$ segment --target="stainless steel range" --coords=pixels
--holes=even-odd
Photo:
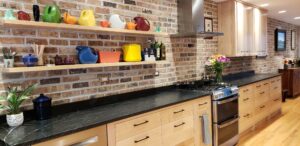
[[[185,82],[179,84],[179,88],[189,90],[194,90],[208,92],[212,92],[212,115],[213,113],[212,119],[213,123],[212,127],[213,131],[213,146],[233,146],[237,144],[239,139],[238,133],[239,129],[238,128],[239,126],[238,121],[239,117],[238,112],[239,114],[238,107],[238,87],[233,85],[225,84],[215,84],[211,82],[199,81],[192,82]]]
[[[223,87],[213,91],[212,100],[213,125],[213,140],[214,146],[232,146],[237,144],[239,139],[238,132],[238,126],[239,128],[238,121],[239,117],[238,113],[238,87],[236,86],[227,86]]]

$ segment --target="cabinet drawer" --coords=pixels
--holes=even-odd
[[[160,114],[161,113],[152,113],[154,114],[145,115],[134,119],[119,123],[116,124],[116,141],[119,141],[133,136],[149,130],[154,129],[160,126],[161,125]]]
[[[170,108],[163,111],[162,112],[162,123],[164,124],[172,122],[177,120],[188,116],[192,116],[193,114],[193,106],[191,106],[192,103],[190,102],[188,103],[186,103],[174,106]]]
[[[210,111],[211,109],[211,98],[209,95],[208,97],[204,97],[196,100],[194,102],[194,108],[196,113],[201,112],[204,110],[206,110]]]
[[[258,122],[265,118],[268,114],[268,104],[266,103],[262,104],[261,104],[256,107],[255,112],[255,120]]]
[[[270,114],[276,111],[281,109],[282,103],[281,98],[274,98],[276,99],[272,99],[272,101],[270,103],[270,111],[271,113]]]
[[[253,126],[255,123],[254,115],[253,112],[244,112],[246,113],[242,113],[240,114],[239,125],[239,133],[241,133]]]
[[[162,134],[163,140],[162,138],[163,144],[163,146],[173,146],[177,145],[181,143],[186,143],[184,142],[190,143],[187,145],[194,145],[194,135],[193,120],[193,116],[190,116],[170,123],[162,126]]]
[[[64,146],[79,145],[98,146],[107,146],[107,140],[106,125],[104,126],[102,126],[94,128],[80,132],[72,134],[58,138],[44,142],[38,144],[32,145],[35,146]]]
[[[161,127],[159,127],[154,129],[140,134],[126,139],[121,141],[117,141],[116,146],[161,146]]]
[[[269,90],[258,90],[256,91],[255,92],[255,104],[258,105],[262,103],[264,103],[268,102],[270,94],[269,96]]]

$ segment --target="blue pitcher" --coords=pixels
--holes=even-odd
[[[87,46],[77,46],[76,49],[78,52],[78,59],[80,64],[92,64],[96,63],[98,59],[98,55],[94,49]]]

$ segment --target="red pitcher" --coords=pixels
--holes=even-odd
[[[136,30],[146,31],[149,31],[150,29],[150,24],[148,20],[143,17],[136,17],[134,18],[136,25],[137,23]]]

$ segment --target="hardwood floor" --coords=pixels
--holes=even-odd
[[[258,127],[257,127],[255,131],[249,132],[242,136],[241,137],[238,146],[300,146],[300,98],[295,98],[297,99],[293,99],[287,100],[287,102],[283,104],[282,110],[282,114],[279,116],[275,117],[270,120],[265,124]]]

